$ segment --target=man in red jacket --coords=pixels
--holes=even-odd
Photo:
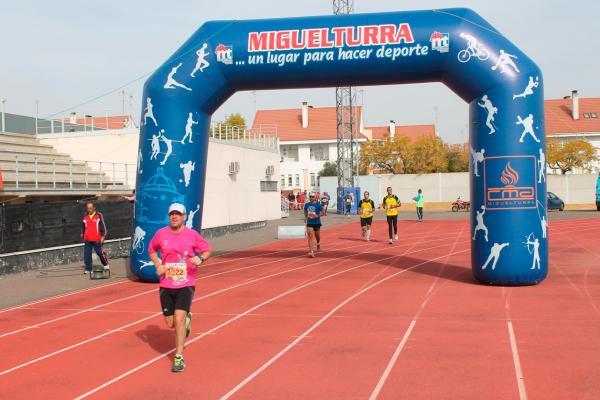
[[[85,267],[84,274],[89,274],[92,270],[92,249],[95,251],[105,269],[109,269],[108,259],[102,248],[107,232],[106,226],[103,215],[96,211],[94,204],[89,201],[86,205],[87,214],[84,217],[82,223],[82,232],[81,236],[84,241],[84,261]]]

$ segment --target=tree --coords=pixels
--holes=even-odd
[[[370,141],[362,145],[360,151],[360,169],[382,171],[385,173],[404,173],[410,161],[412,149],[412,145],[409,138],[403,136],[397,137],[392,141],[388,135],[385,140],[379,141]]]
[[[322,177],[325,176],[337,176],[337,166],[335,162],[330,162],[328,161],[324,163],[323,167],[320,172],[319,170],[318,176]]]
[[[412,173],[419,174],[439,172],[446,172],[448,167],[448,160],[447,155],[443,141],[438,137],[425,137],[416,141],[412,146],[412,150],[408,156],[410,163],[405,169],[405,173]]]
[[[598,159],[595,148],[587,141],[582,139],[568,140],[561,142],[555,138],[552,138],[547,141],[547,154],[546,159],[549,166],[554,169],[560,169],[561,173],[565,174],[575,168],[590,169],[592,163]]]
[[[457,144],[450,145],[446,144],[445,146],[445,150],[447,154],[448,164],[447,168],[448,172],[469,172],[469,152],[463,145]]]
[[[244,117],[239,113],[234,113],[227,116],[227,118],[221,124],[225,126],[233,126],[238,127],[242,130],[246,129],[246,122]]]

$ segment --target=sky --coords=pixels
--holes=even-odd
[[[279,18],[331,14],[333,0],[263,0],[177,1],[139,0],[37,1],[3,2],[0,15],[0,33],[2,40],[0,63],[0,98],[6,99],[6,112],[34,116],[38,106],[40,118],[72,111],[98,116],[122,114],[125,89],[125,113],[131,112],[139,120],[143,81],[205,22],[217,19]],[[544,77],[546,98],[562,98],[577,88],[581,97],[600,97],[600,55],[597,45],[600,2],[593,0],[550,0],[454,1],[354,0],[354,12],[363,13],[457,7],[472,8],[512,41],[541,67]],[[437,129],[442,139],[450,143],[468,142],[467,120],[468,106],[441,83],[359,87],[357,103],[364,105],[364,122],[366,126],[385,126],[392,119],[401,125],[437,123]],[[228,114],[240,112],[251,125],[256,109],[296,108],[305,100],[315,107],[335,106],[335,90],[321,89],[240,92],[231,97],[214,115],[213,121],[223,120]]]

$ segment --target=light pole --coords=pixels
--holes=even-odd
[[[2,107],[2,132],[6,132],[6,124],[5,111],[5,107],[6,99],[2,99],[1,101]]]
[[[39,107],[39,100],[36,99],[35,101],[36,107],[35,128],[35,132],[37,136],[38,134],[38,129]]]

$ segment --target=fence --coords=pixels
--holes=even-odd
[[[256,128],[248,129],[242,127],[220,124],[216,124],[211,126],[209,133],[210,138],[223,141],[235,142],[279,151],[279,142],[277,134],[277,129],[276,125],[260,125]]]
[[[21,156],[15,156],[14,160],[3,160],[3,169],[4,191],[37,190],[47,191],[52,190],[79,190],[83,189],[106,190],[128,190],[134,187],[135,181],[136,168],[134,164],[74,160],[61,158]]]

